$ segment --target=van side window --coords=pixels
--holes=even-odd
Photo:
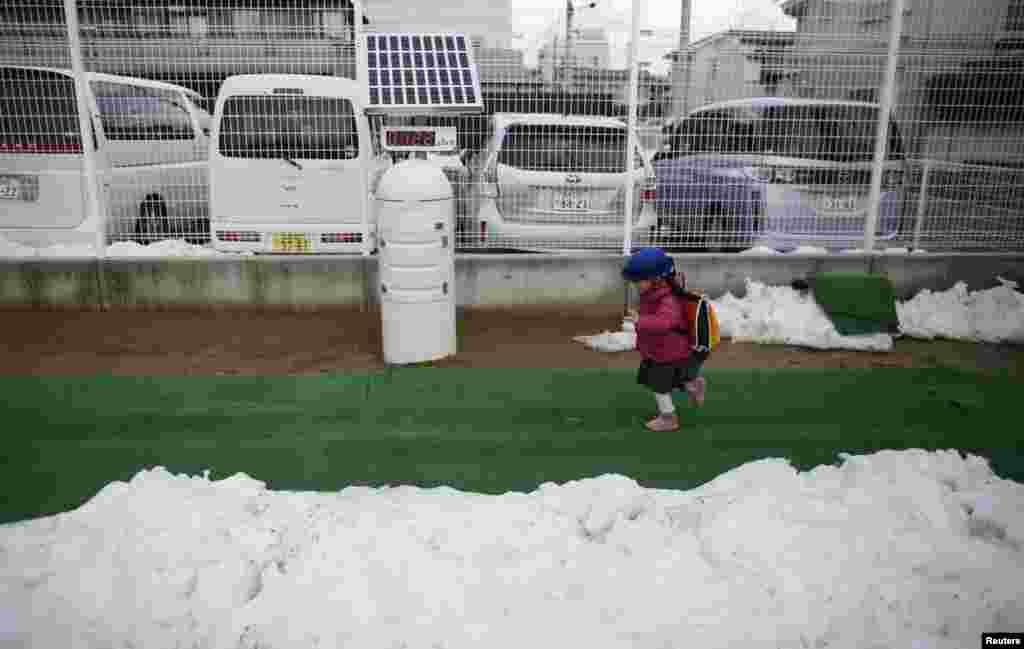
[[[106,137],[111,140],[189,140],[195,137],[191,115],[181,99],[173,92],[133,85],[101,81],[93,83],[93,89],[100,113],[100,117]]]

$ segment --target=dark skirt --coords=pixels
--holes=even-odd
[[[698,352],[694,351],[685,359],[681,361],[668,363],[659,363],[649,359],[643,359],[639,369],[637,379],[638,384],[646,386],[656,393],[664,394],[670,393],[675,389],[683,390],[685,384],[697,378],[708,355],[708,352]]]

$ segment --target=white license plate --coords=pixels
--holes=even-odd
[[[559,210],[576,211],[586,211],[590,209],[590,199],[580,192],[571,190],[563,190],[561,191],[556,191],[554,195],[554,208]]]
[[[823,196],[820,200],[820,205],[823,210],[830,211],[855,211],[858,207],[859,201],[858,197],[854,195],[848,196]]]
[[[20,194],[20,185],[16,179],[0,179],[0,199],[17,200]]]

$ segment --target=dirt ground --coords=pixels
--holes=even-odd
[[[0,346],[0,375],[271,375],[370,370],[383,368],[379,311],[355,309],[336,309],[314,312],[233,310],[175,311],[51,311],[0,310],[4,330]],[[452,367],[631,368],[640,362],[635,352],[609,354],[592,351],[571,339],[576,336],[618,329],[620,310],[614,307],[459,309],[458,355],[434,365]],[[724,341],[707,364],[707,368],[852,367],[952,367],[1009,370],[1020,377],[1024,368],[1024,348],[937,341],[931,342],[900,339],[890,353],[825,351]]]

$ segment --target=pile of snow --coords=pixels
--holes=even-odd
[[[349,487],[335,493],[274,492],[243,473],[221,480],[172,474],[161,468],[140,472],[129,482],[112,482],[75,512],[0,528],[0,642],[7,646],[55,647],[364,648],[589,647],[643,649],[670,647],[787,647],[959,649],[976,646],[980,632],[1024,632],[1024,486],[994,476],[984,458],[913,450],[844,457],[841,464],[799,473],[784,459],[767,459],[743,465],[691,491],[645,489],[624,476],[609,475],[497,496],[406,486],[386,488]]]
[[[827,255],[832,253],[827,249],[822,247],[812,246],[799,246],[785,254],[796,255]],[[928,251],[921,249],[916,249],[912,251],[908,248],[904,247],[890,247],[881,251],[882,254],[896,255],[917,254],[924,254]],[[764,246],[755,246],[755,247],[741,251],[740,254],[755,255],[762,255],[783,254],[772,248]],[[846,249],[840,250],[840,254],[867,254],[867,250],[860,248],[854,249]]]
[[[133,242],[117,242],[107,247],[104,253],[106,257],[205,257],[220,256],[227,253],[218,252],[207,246],[190,244],[181,240],[167,239],[144,245]],[[83,257],[90,258],[96,257],[96,247],[88,244],[62,245],[39,247],[25,246],[0,237],[0,258],[27,258]]]
[[[842,349],[862,351],[891,351],[893,347],[892,335],[882,333],[868,335],[844,336],[838,332],[831,320],[809,291],[800,291],[788,286],[768,286],[747,278],[745,298],[738,298],[729,293],[712,302],[718,318],[722,337],[738,342],[751,342],[792,345],[818,349]]]
[[[964,282],[958,282],[952,289],[942,292],[922,291],[909,301],[896,304],[902,332],[906,335],[923,339],[943,338],[994,343],[1007,342],[1024,344],[1024,294],[1016,290],[1018,283],[999,278],[1000,286],[985,290],[970,292]]]
[[[800,246],[790,252],[789,254],[798,255],[825,255],[830,254],[827,249],[813,246]]]
[[[751,255],[774,255],[783,254],[772,248],[764,246],[756,246],[742,251],[738,254]]]
[[[595,335],[574,337],[574,341],[583,343],[590,349],[606,352],[622,352],[636,349],[636,339],[635,326],[632,322],[624,321],[622,327],[622,331],[615,332],[607,331]]]
[[[111,245],[106,249],[106,256],[111,257],[201,257],[220,256],[225,254],[205,246],[190,244],[181,240],[173,240],[168,239],[143,245],[133,242],[118,242]]]
[[[769,286],[747,278],[746,295],[741,299],[729,293],[712,302],[718,318],[722,337],[741,342],[791,345],[819,349],[841,349],[861,351],[890,351],[894,348],[893,338],[888,334],[841,336],[811,292],[802,292],[789,287]],[[941,338],[976,342],[1024,344],[1024,294],[1016,290],[1018,284],[999,277],[999,287],[971,292],[962,281],[947,291],[935,292],[926,289],[907,302],[895,302],[901,335],[927,339]],[[597,351],[617,352],[635,350],[635,334],[622,331],[573,338]]]
[[[738,298],[729,293],[711,302],[716,312],[722,338],[730,338],[734,341],[792,345],[818,349],[843,349],[861,351],[892,351],[894,339],[888,334],[845,336],[839,333],[832,322],[810,292],[801,292],[787,286],[769,286],[747,278],[745,298]],[[574,339],[597,351],[617,352],[635,349],[635,335],[624,332],[606,332],[592,336],[578,336]]]

